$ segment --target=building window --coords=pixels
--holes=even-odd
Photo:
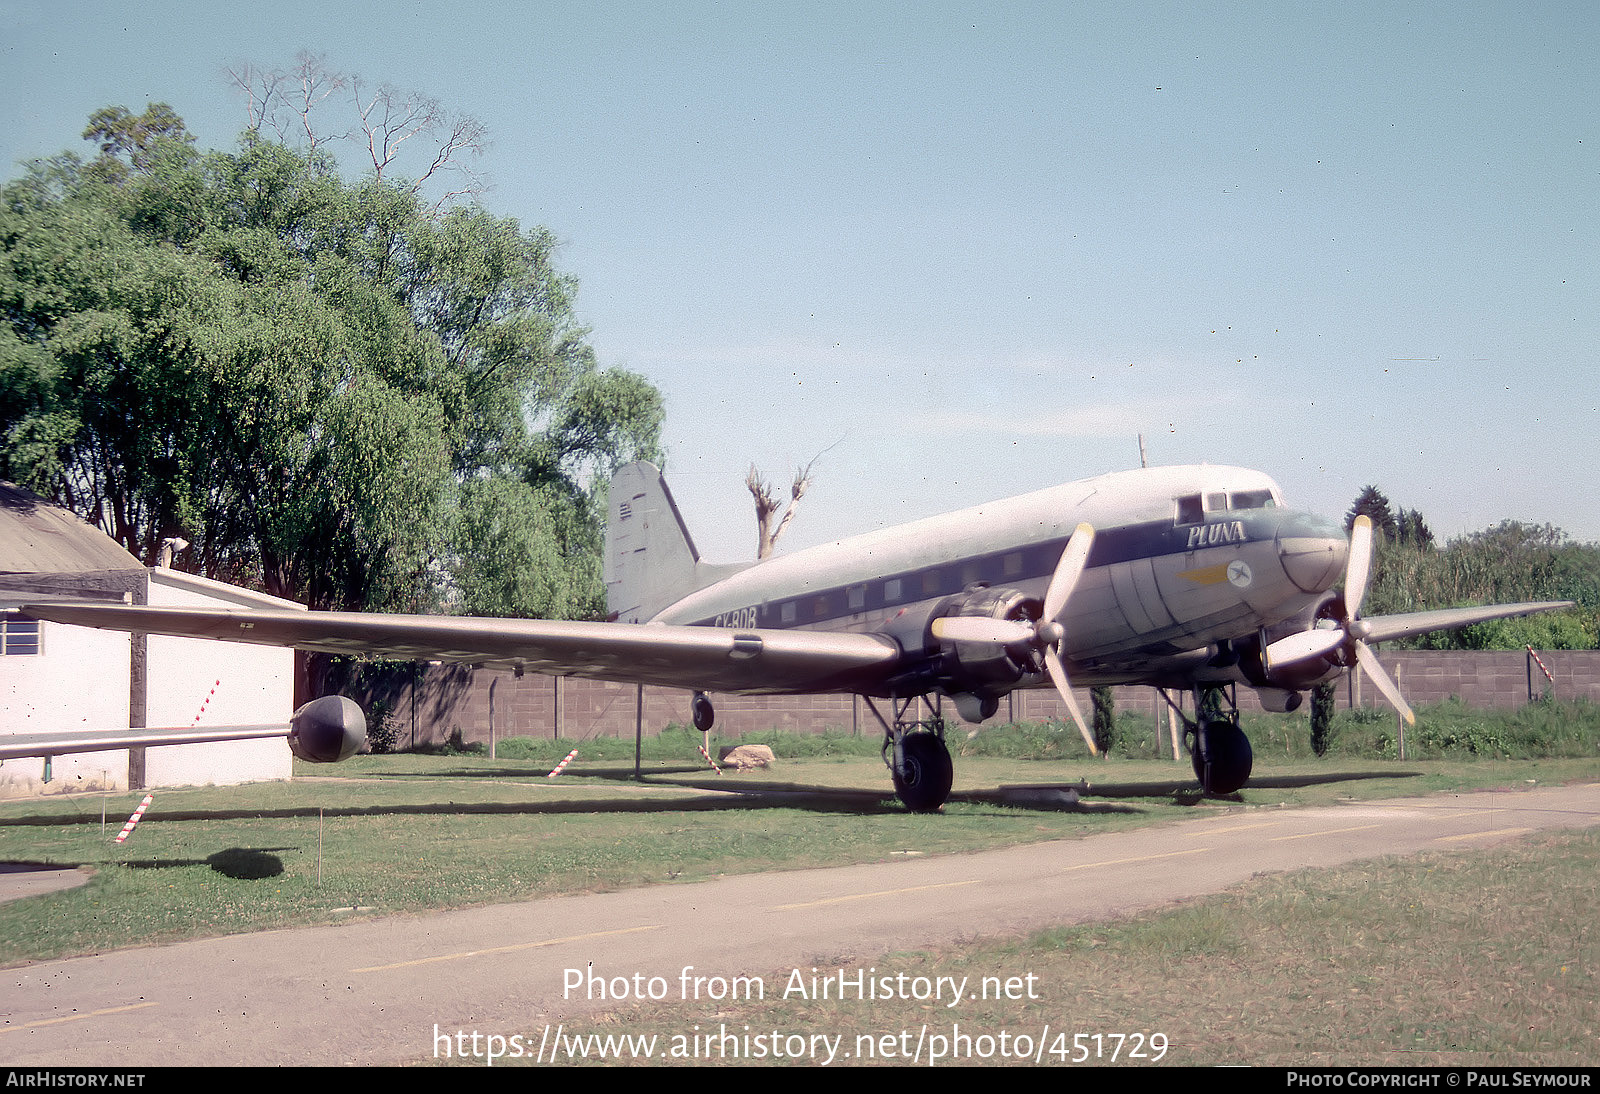
[[[5,619],[0,625],[0,655],[39,655],[41,647],[40,624],[36,621],[26,621],[14,619]]]

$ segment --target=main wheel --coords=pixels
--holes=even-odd
[[[1253,751],[1246,735],[1228,719],[1211,719],[1201,725],[1191,755],[1194,769],[1204,792],[1215,795],[1230,794],[1242,788],[1248,780],[1253,766]]]
[[[936,812],[945,802],[953,782],[953,763],[944,742],[934,733],[919,732],[905,735],[898,749],[898,762],[893,771],[893,779],[897,795],[912,812]]]

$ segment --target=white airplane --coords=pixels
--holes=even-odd
[[[1261,472],[1224,466],[1180,466],[1113,473],[741,566],[703,563],[657,468],[640,463],[620,469],[611,486],[605,582],[614,623],[371,614],[46,604],[24,607],[26,615],[69,624],[408,659],[442,660],[693,690],[694,724],[708,732],[715,716],[707,693],[767,694],[852,693],[863,697],[885,732],[884,755],[900,799],[912,810],[937,810],[950,792],[953,770],[935,697],[949,697],[967,722],[993,717],[1001,697],[1015,689],[1054,685],[1092,750],[1094,745],[1071,686],[1133,683],[1194,691],[1196,716],[1183,718],[1196,774],[1206,793],[1229,794],[1247,783],[1253,758],[1233,701],[1236,684],[1251,686],[1271,711],[1296,710],[1305,691],[1359,663],[1404,718],[1412,713],[1367,643],[1570,605],[1563,602],[1529,603],[1363,618],[1360,613],[1372,559],[1372,524],[1359,517],[1348,540],[1339,525],[1285,507],[1278,486]],[[341,760],[360,744],[355,719],[331,710],[298,718],[296,753],[308,759]],[[886,719],[873,699],[892,702]],[[913,716],[920,700],[930,716]]]

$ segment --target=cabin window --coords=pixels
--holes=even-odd
[[[899,601],[902,597],[902,583],[901,579],[890,579],[884,582],[884,597],[886,603],[894,603]]]
[[[924,572],[922,577],[921,586],[923,595],[935,595],[939,590],[939,571],[935,569]]]
[[[36,621],[28,620],[7,619],[0,623],[0,655],[7,656],[36,655],[40,654],[40,624]]]
[[[797,608],[795,602],[791,601],[783,604],[781,608],[781,621],[785,624],[791,624],[795,622],[797,617]]]
[[[813,599],[812,614],[815,619],[821,619],[826,617],[828,613],[828,598],[824,595],[819,595]]]
[[[1023,556],[1021,552],[1012,552],[1003,557],[1003,571],[1005,577],[1014,577],[1022,574],[1023,564]]]
[[[853,612],[858,612],[864,610],[866,597],[866,585],[859,585],[848,588],[848,607]]]

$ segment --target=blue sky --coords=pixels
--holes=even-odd
[[[286,68],[307,47],[338,69],[431,94],[489,126],[489,209],[555,231],[601,361],[645,373],[668,397],[668,477],[706,556],[748,559],[755,542],[744,473],[753,461],[783,489],[796,466],[816,456],[815,483],[785,541],[791,548],[1138,463],[1141,431],[1152,463],[1243,463],[1274,475],[1296,505],[1339,516],[1369,481],[1425,515],[1441,538],[1513,517],[1600,537],[1600,83],[1600,10],[1588,3],[1107,4],[675,3],[121,3],[0,0],[0,158],[13,176],[25,160],[75,146],[88,115],[103,105],[168,101],[207,146],[230,148],[247,115],[224,73],[243,62]]]

